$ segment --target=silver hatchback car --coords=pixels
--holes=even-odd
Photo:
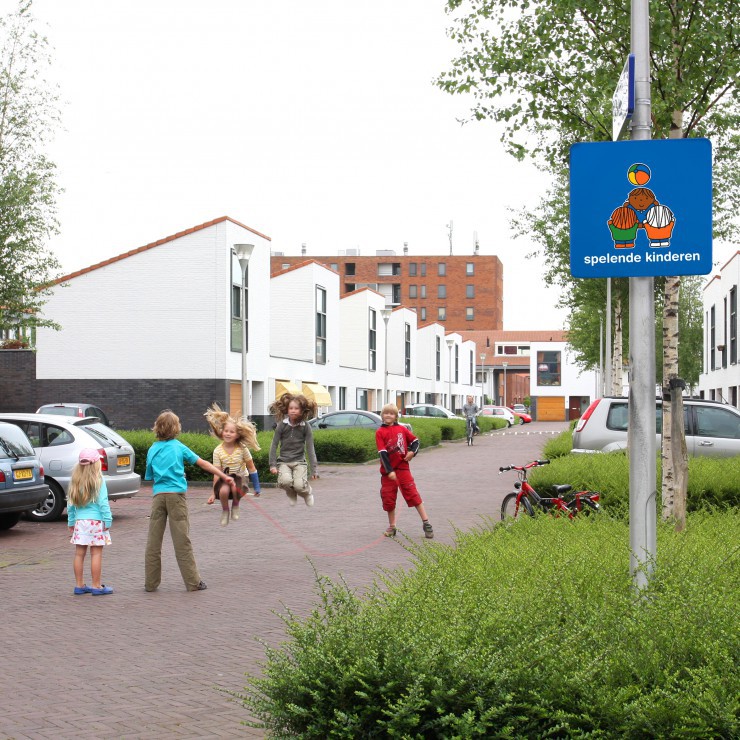
[[[95,448],[100,451],[102,466],[110,500],[132,497],[139,492],[141,480],[139,474],[135,472],[135,456],[133,448],[117,433],[93,417],[77,418],[54,415],[26,413],[0,413],[0,421],[9,422],[21,428],[30,440],[44,469],[45,481],[49,488],[48,496],[39,506],[24,515],[33,521],[51,521],[60,518],[66,505],[66,496],[73,468],[78,461],[79,452],[84,448]]]
[[[683,398],[684,425],[688,455],[695,456],[730,457],[740,454],[740,411],[735,407],[715,401],[693,398]],[[627,448],[629,407],[627,399],[622,397],[605,397],[593,401],[576,425],[573,434],[573,452],[615,451]],[[656,399],[656,443],[659,450],[662,428],[662,400]]]

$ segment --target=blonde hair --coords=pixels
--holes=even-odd
[[[399,411],[396,405],[392,403],[388,403],[383,406],[381,410],[381,416],[387,412],[393,413],[397,421],[399,416]]]
[[[181,431],[181,426],[179,418],[175,413],[168,409],[166,409],[159,414],[152,429],[158,440],[164,441],[174,439]]]
[[[302,394],[298,394],[284,393],[270,405],[269,410],[276,417],[278,422],[282,422],[288,415],[288,409],[291,402],[296,402],[299,406],[301,410],[301,420],[305,422],[314,417],[317,413],[318,407],[315,401],[307,398]]]
[[[102,481],[101,464],[100,460],[95,462],[83,465],[79,463],[75,465],[71,476],[69,488],[67,494],[68,502],[77,507],[82,507],[97,500]]]
[[[237,418],[233,417],[227,412],[221,409],[217,403],[213,403],[204,414],[210,428],[210,433],[220,439],[222,439],[223,430],[226,424],[230,423],[235,426],[237,433],[237,444],[242,447],[246,447],[256,450],[260,450],[261,448],[257,440],[257,430],[255,424],[242,416]]]

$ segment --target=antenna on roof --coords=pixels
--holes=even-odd
[[[307,249],[306,244],[304,241],[301,246],[301,255],[304,256],[306,255]]]
[[[473,232],[474,244],[474,254],[477,255],[479,254],[479,242],[477,230]]]
[[[403,244],[403,254],[406,255],[408,254],[408,243],[406,240]]]
[[[448,230],[448,235],[450,246],[450,254],[452,257],[453,251],[453,244],[452,240],[453,228],[453,222],[451,219],[450,222],[445,226]]]

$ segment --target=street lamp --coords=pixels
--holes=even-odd
[[[392,313],[392,309],[386,307],[380,312],[385,325],[384,344],[384,373],[383,396],[381,407],[387,403],[388,368],[388,324]]]
[[[484,380],[484,361],[486,356],[484,352],[480,354],[481,368],[481,406],[485,405]]]
[[[455,343],[454,338],[450,336],[446,338],[446,342],[448,346],[449,353],[448,372],[448,399],[450,410],[451,412],[453,410],[452,397],[452,392],[451,388],[452,384],[452,349]]]
[[[506,407],[507,393],[507,385],[506,370],[508,366],[508,362],[502,362],[503,370],[503,401],[502,405]]]
[[[242,416],[246,419],[249,415],[247,369],[247,328],[246,317],[247,311],[246,288],[246,273],[250,257],[254,248],[254,244],[235,244],[234,249],[242,271],[240,307],[241,307],[242,339],[241,353],[242,353],[241,389],[242,399]]]

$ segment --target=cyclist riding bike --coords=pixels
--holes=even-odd
[[[473,396],[468,395],[465,403],[462,408],[462,415],[467,419],[471,419],[474,426],[474,434],[479,434],[480,430],[477,424],[476,418],[480,410],[473,400]]]

